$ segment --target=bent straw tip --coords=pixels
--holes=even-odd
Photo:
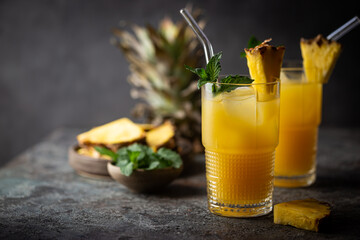
[[[182,10],[181,8],[179,12],[182,14],[188,11],[187,10],[186,8],[182,8]]]

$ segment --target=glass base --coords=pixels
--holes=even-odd
[[[208,201],[208,205],[210,212],[217,215],[226,217],[245,218],[256,217],[265,215],[271,212],[273,207],[272,204],[272,200],[269,200],[259,204],[233,205],[227,205],[211,201]]]
[[[299,187],[306,187],[311,185],[315,182],[316,178],[316,174],[315,172],[309,174],[297,176],[275,176],[274,185],[276,187],[294,188]]]

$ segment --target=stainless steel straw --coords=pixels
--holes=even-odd
[[[356,16],[354,17],[343,25],[327,36],[328,41],[329,40],[333,40],[336,41],[342,37],[347,33],[360,24],[360,19]]]
[[[181,14],[188,24],[192,29],[197,36],[199,40],[203,46],[206,60],[206,62],[207,64],[213,55],[214,55],[212,46],[210,42],[204,33],[191,15],[187,10],[186,8],[180,10],[180,12]]]

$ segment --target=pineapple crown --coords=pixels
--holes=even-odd
[[[114,28],[112,31],[115,37],[110,41],[121,50],[129,63],[130,74],[128,77],[128,81],[132,87],[131,92],[131,96],[136,99],[141,99],[145,102],[135,106],[135,112],[137,116],[142,117],[146,116],[151,120],[157,119],[160,121],[167,118],[178,120],[183,120],[187,118],[198,119],[195,121],[200,121],[200,100],[196,85],[196,77],[184,69],[184,64],[193,65],[199,65],[203,64],[203,53],[199,44],[195,36],[184,21],[174,22],[168,17],[166,17],[161,20],[157,29],[148,23],[145,27],[132,24],[129,31],[124,29],[130,24],[124,24],[119,28]],[[201,10],[196,10],[192,13],[195,18],[199,18],[201,14]],[[202,28],[206,22],[198,20]]]

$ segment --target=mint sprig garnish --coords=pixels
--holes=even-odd
[[[219,81],[221,83],[229,83],[227,84],[219,84],[219,86],[216,84],[219,78],[220,70],[221,72],[221,67],[220,60],[222,56],[222,52],[219,52],[210,59],[205,69],[201,68],[193,68],[189,66],[185,65],[185,68],[190,71],[199,76],[197,87],[200,88],[207,83],[213,83],[212,87],[212,91],[214,95],[224,92],[229,92],[242,85],[231,85],[234,84],[250,84],[254,81],[246,76],[232,75],[227,76]]]
[[[250,49],[248,48],[253,48],[261,44],[262,42],[258,40],[255,36],[251,36],[248,42],[248,44],[247,48]],[[240,56],[244,58],[246,57],[246,53],[245,52],[241,52],[240,55]]]
[[[221,80],[221,83],[230,83],[228,84],[220,84],[217,88],[213,89],[213,92],[216,96],[218,93],[225,92],[229,92],[239,87],[239,85],[233,85],[236,84],[251,84],[254,80],[251,79],[245,76],[234,75],[234,76],[229,75]]]
[[[178,153],[169,149],[165,148],[161,148],[155,153],[150,147],[140,144],[136,143],[129,146],[120,148],[116,153],[104,147],[95,146],[95,150],[99,152],[100,154],[110,156],[112,159],[112,163],[120,168],[121,172],[126,176],[130,176],[135,169],[143,169],[147,170],[160,169],[169,167],[180,168],[182,164],[182,160]]]
[[[221,70],[220,60],[222,56],[222,52],[219,52],[210,59],[205,69],[201,68],[195,68],[195,69],[189,66],[185,65],[185,68],[190,71],[199,76],[198,84],[197,85],[199,89],[205,84],[209,82],[216,82],[218,78],[219,74]]]

